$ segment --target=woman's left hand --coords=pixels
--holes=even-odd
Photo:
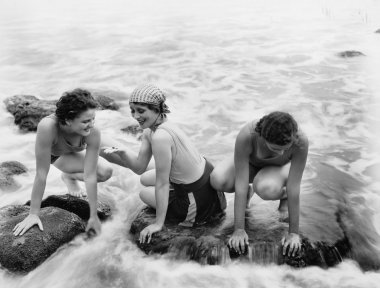
[[[157,224],[151,224],[143,229],[140,233],[140,237],[139,240],[141,244],[147,243],[148,244],[150,243],[153,233],[155,233],[161,230],[162,230],[162,226]]]
[[[93,232],[96,234],[94,235],[99,235],[101,231],[101,224],[99,219],[98,216],[92,216],[94,217],[90,217],[90,219],[88,221],[86,228],[86,232],[89,233]]]
[[[289,247],[288,252],[288,256],[295,256],[297,252],[300,252],[301,248],[301,240],[299,234],[294,233],[290,233],[283,237],[281,241],[281,242],[283,246],[283,255],[287,254],[286,253],[287,248]]]

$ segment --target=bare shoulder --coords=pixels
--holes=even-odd
[[[100,130],[96,127],[93,127],[89,135],[85,137],[85,140],[87,144],[94,143],[98,143],[100,142],[101,134]]]
[[[299,130],[298,133],[298,137],[297,146],[302,149],[303,148],[308,148],[309,144],[309,141],[307,135],[301,130]]]
[[[154,133],[153,132],[151,136],[152,140],[152,143],[171,143],[172,139],[172,136],[166,130],[162,129],[157,129]]]

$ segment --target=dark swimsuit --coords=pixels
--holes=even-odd
[[[169,203],[167,213],[167,218],[176,221],[179,225],[188,227],[197,226],[205,223],[214,216],[220,214],[226,207],[225,193],[216,191],[210,184],[210,175],[214,168],[212,164],[206,160],[206,163],[204,172],[200,179],[190,184],[182,184],[170,183],[174,189],[170,191],[169,198]]]
[[[249,161],[250,165],[250,182],[252,182],[254,178],[261,169],[262,168],[268,166],[283,166],[291,161],[294,151],[304,144],[306,140],[304,135],[300,132],[298,136],[299,137],[299,141],[293,143],[293,144],[289,149],[285,150],[283,154],[281,155],[265,159],[258,158],[258,146],[259,134],[255,131],[256,121],[253,121],[249,127],[251,136],[251,141],[253,149],[252,154],[251,152]]]
[[[57,136],[52,145],[51,150],[51,164],[52,164],[62,155],[75,152],[79,152],[85,150],[87,145],[83,136],[81,140],[79,146],[74,146],[69,143],[63,136],[59,127],[59,125],[58,120],[54,113],[50,115],[46,116],[46,118],[50,118],[54,120],[55,120],[57,127]]]

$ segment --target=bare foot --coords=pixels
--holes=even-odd
[[[79,185],[78,181],[74,179],[70,178],[70,177],[68,174],[64,173],[62,173],[61,177],[68,189],[68,193],[71,195],[78,197],[86,196],[84,192]]]
[[[249,208],[250,206],[250,201],[253,196],[254,192],[252,187],[250,184],[249,187],[247,198],[247,203],[246,208]]]

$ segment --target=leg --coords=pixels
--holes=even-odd
[[[235,170],[234,161],[233,157],[229,157],[217,165],[215,167],[210,175],[210,180],[212,187],[218,191],[227,192],[234,192],[235,178]]]
[[[84,194],[79,185],[77,180],[83,181],[84,161],[85,152],[84,152],[66,154],[61,156],[55,161],[53,165],[57,168],[63,172],[62,178],[68,188],[69,193],[75,196],[79,196]],[[112,175],[112,169],[105,159],[99,158],[97,168],[97,178],[98,182],[103,182],[109,179]]]
[[[142,185],[147,186],[155,186],[156,178],[156,173],[155,169],[152,169],[145,172],[141,175],[140,181]]]
[[[155,188],[154,186],[149,186],[151,187],[146,187],[141,190],[139,195],[141,200],[146,204],[151,207],[155,209],[156,207]]]
[[[290,167],[290,163],[280,167],[273,166],[269,166],[261,169],[258,173],[254,179],[253,183],[253,187],[256,192],[262,199],[267,200],[280,200],[279,209],[281,219],[285,219],[287,216],[287,211],[286,184],[289,172]]]

